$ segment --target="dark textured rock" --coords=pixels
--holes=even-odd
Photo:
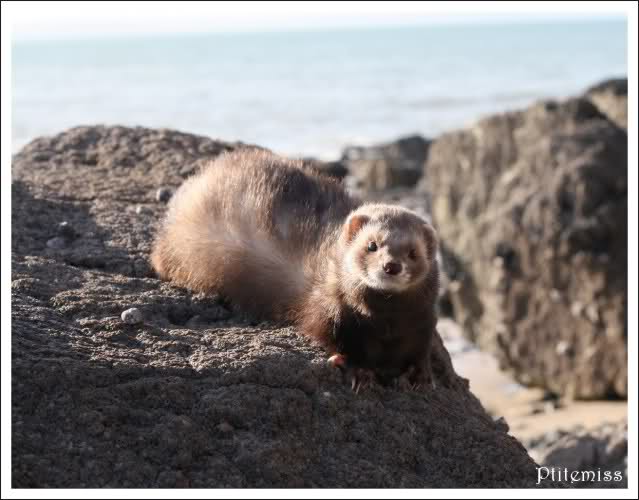
[[[433,360],[439,387],[424,393],[400,392],[379,386],[357,396],[325,362],[326,354],[289,328],[263,324],[255,327],[225,313],[217,298],[195,295],[157,280],[145,265],[154,228],[164,212],[151,198],[158,184],[176,187],[198,162],[233,146],[176,132],[121,128],[85,127],[33,142],[14,157],[12,195],[12,486],[22,487],[534,487],[537,469],[523,447],[486,413],[465,382],[454,374],[447,351],[437,336]],[[68,220],[80,235],[65,249],[54,252],[45,245],[59,220]],[[120,313],[131,306],[140,310],[145,322],[134,326],[121,322]],[[149,212],[136,213],[137,204],[148,204]]]
[[[602,82],[588,89],[585,94],[599,109],[621,128],[627,129],[628,98],[627,93],[627,78],[619,78],[617,79],[610,79]]]
[[[75,231],[71,225],[67,221],[63,221],[58,224],[57,229],[58,234],[63,238],[72,239],[76,237]]]
[[[417,183],[422,174],[424,161],[427,157],[430,141],[420,136],[410,136],[385,144],[367,147],[350,147],[345,149],[343,153],[342,162],[347,165],[350,173],[355,179],[357,187],[365,191],[379,191],[391,188],[413,186]]]
[[[456,317],[479,345],[495,353],[504,367],[511,369],[520,383],[542,386],[556,393],[578,398],[626,397],[627,391],[627,135],[586,99],[578,98],[560,102],[541,102],[524,111],[501,114],[483,119],[470,129],[445,134],[432,143],[420,190],[431,194],[433,219],[458,271],[449,297]]]

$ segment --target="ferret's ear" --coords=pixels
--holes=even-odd
[[[434,258],[437,252],[438,248],[438,236],[436,231],[430,223],[425,223],[423,226],[424,235],[426,246],[429,256]]]
[[[347,220],[343,227],[342,237],[345,242],[351,242],[355,236],[361,229],[370,219],[367,215],[351,215]]]

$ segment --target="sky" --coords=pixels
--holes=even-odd
[[[552,2],[541,5],[533,3],[485,2],[408,2],[404,1],[384,2],[356,2],[352,1],[332,2],[144,2],[12,2],[3,4],[3,15],[8,11],[10,16],[13,40],[100,37],[177,33],[263,31],[416,24],[439,24],[530,21],[556,19],[599,18],[622,13],[621,2],[605,2],[589,4],[581,2]]]

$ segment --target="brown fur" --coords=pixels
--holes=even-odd
[[[161,277],[194,290],[220,293],[240,308],[257,316],[295,322],[303,333],[323,345],[332,353],[341,352],[353,365],[374,369],[381,375],[395,376],[411,366],[429,373],[430,344],[435,327],[435,304],[438,288],[437,241],[433,228],[415,213],[399,207],[377,204],[362,204],[348,195],[339,183],[303,167],[301,162],[284,159],[264,150],[242,150],[221,156],[183,184],[171,201],[167,216],[154,244],[151,262]],[[396,276],[383,271],[390,261],[399,271]],[[375,241],[374,252],[369,249],[371,241]]]

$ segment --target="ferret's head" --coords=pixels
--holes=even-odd
[[[400,292],[407,290],[421,283],[427,276],[436,258],[437,246],[437,237],[434,229],[428,222],[412,211],[391,205],[369,204],[361,207],[350,214],[342,229],[341,240],[344,256],[342,264],[349,279],[355,279],[369,288],[381,291]]]

